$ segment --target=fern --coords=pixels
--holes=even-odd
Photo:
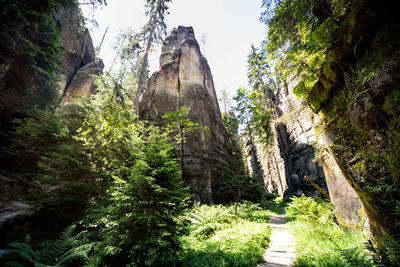
[[[0,264],[4,264],[4,266],[25,266],[25,262],[37,267],[46,266],[63,266],[67,265],[75,260],[79,259],[85,262],[89,261],[88,253],[91,251],[95,243],[87,241],[85,237],[87,231],[83,231],[74,236],[73,233],[75,229],[75,224],[67,228],[60,234],[58,239],[54,240],[49,240],[41,243],[35,251],[29,244],[14,242],[7,245],[13,249],[7,249],[7,255],[1,259]]]
[[[32,249],[33,248],[29,245],[24,243],[14,242],[7,245],[13,249],[10,249],[6,250],[6,255],[2,257],[0,263],[5,265],[3,266],[24,266],[23,262],[24,263],[27,262],[31,263],[35,266],[36,266],[41,263],[40,262],[40,256],[38,252]]]
[[[86,244],[82,245],[78,246],[80,247],[73,248],[69,250],[61,256],[56,264],[56,266],[62,265],[64,263],[70,261],[70,260],[79,258],[84,260],[85,262],[89,260],[88,253],[92,248],[93,246],[93,244]]]
[[[383,240],[387,248],[390,255],[392,255],[393,258],[399,260],[400,258],[400,234],[395,234],[397,235],[393,235]]]
[[[382,266],[386,267],[393,266],[399,266],[400,254],[400,235],[396,234],[386,238],[383,238],[379,244],[375,241],[369,240],[369,243],[366,244],[366,248],[374,255],[373,259],[375,266]]]
[[[191,222],[192,231],[193,235],[207,237],[211,235],[216,231],[223,228],[230,223],[230,221],[233,216],[229,209],[220,205],[210,206],[204,205],[200,205],[196,204],[193,208],[192,212],[187,215],[187,219]]]
[[[373,264],[372,260],[362,251],[358,248],[356,247],[352,247],[354,248],[342,249],[337,249],[337,250],[342,257],[345,266],[354,267],[352,266],[363,267],[371,267]]]
[[[320,226],[326,223],[331,223],[334,215],[332,205],[329,203],[315,198],[307,197],[303,195],[300,197],[294,197],[291,199],[292,201],[288,206],[287,211],[287,215],[291,218],[296,218],[311,224],[315,226]]]

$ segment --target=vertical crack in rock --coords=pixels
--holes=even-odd
[[[180,137],[181,138],[180,147],[180,164],[182,176],[184,177],[184,137],[181,123],[178,120],[178,125]],[[179,77],[179,73],[178,76],[178,82],[177,86],[178,92],[178,112],[181,108],[181,85]],[[178,67],[180,63],[180,49],[179,51],[178,62]]]

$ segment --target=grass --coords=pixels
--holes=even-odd
[[[189,225],[190,233],[182,238],[183,250],[179,260],[179,266],[253,266],[257,263],[262,261],[263,257],[263,253],[269,242],[270,229],[267,224],[270,212],[257,205],[249,202],[239,204],[236,215],[234,211],[234,205],[225,206],[221,205],[195,205],[193,209],[187,214],[187,219],[192,223]]]
[[[290,221],[290,230],[295,238],[297,255],[295,260],[293,266],[336,266],[373,266],[372,260],[365,251],[364,246],[365,241],[361,232],[348,230],[341,227],[334,221],[334,215],[331,203],[302,195],[304,196],[292,198],[292,202],[287,206],[287,215]]]
[[[263,200],[260,202],[260,206],[268,210],[273,214],[282,214],[287,206],[288,203],[281,196],[277,196],[273,199],[269,200]]]

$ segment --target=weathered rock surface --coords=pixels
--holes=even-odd
[[[55,10],[50,10],[46,16],[53,20],[60,34],[60,45],[65,49],[59,56],[58,72],[60,95],[63,96],[62,105],[73,102],[73,96],[84,97],[94,93],[95,89],[90,75],[100,75],[104,66],[101,60],[96,60],[94,47],[88,30],[82,26],[82,20],[78,4],[72,1],[67,4],[60,1],[55,6]],[[14,233],[19,235],[28,230],[41,228],[46,218],[51,218],[55,229],[60,220],[54,219],[58,211],[63,212],[65,207],[60,205],[56,196],[50,197],[38,205],[28,204],[18,201],[18,196],[30,194],[34,192],[47,193],[54,192],[67,184],[63,183],[55,185],[48,185],[32,182],[29,175],[16,176],[8,177],[0,173],[0,186],[3,190],[0,194],[0,243],[11,241],[10,237],[15,238]],[[36,101],[47,94],[56,96],[55,88],[41,88],[33,74],[23,70],[24,64],[32,64],[19,59],[23,57],[0,51],[0,85],[2,108],[0,116],[1,135],[0,144],[10,145],[11,135],[4,135],[12,127],[10,123],[14,117],[20,118],[26,115],[22,111],[25,106],[29,106],[29,93],[37,91],[44,92],[32,98]],[[36,44],[34,31],[29,37],[37,46],[46,47],[47,43]],[[80,207],[75,206],[66,213],[73,219],[72,212],[79,211]],[[47,97],[42,102],[52,103],[54,98]],[[9,112],[3,103],[15,109]],[[6,157],[2,154],[4,162],[9,162]],[[27,88],[27,90],[16,90],[13,88]],[[35,102],[35,107],[44,108]],[[8,128],[3,130],[3,124]],[[49,81],[53,77],[47,77]]]
[[[252,172],[255,173],[255,168],[259,168],[258,172],[262,174],[267,192],[274,193],[287,197],[294,195],[300,196],[301,194],[312,195],[317,195],[321,193],[305,179],[306,175],[324,190],[328,191],[337,216],[342,224],[352,228],[363,226],[365,217],[362,204],[354,190],[350,185],[335,160],[330,157],[324,149],[329,147],[331,136],[323,134],[316,134],[314,125],[319,121],[318,115],[313,114],[305,104],[292,93],[292,88],[296,87],[296,80],[294,79],[277,88],[273,101],[274,110],[273,115],[274,119],[273,126],[275,130],[273,144],[267,148],[260,144],[255,145],[257,153],[258,164],[254,164],[254,156],[248,156],[248,166],[257,166],[252,168]]]
[[[1,209],[0,210],[0,228],[2,227],[5,222],[17,216],[31,215],[32,213],[32,208],[30,205],[20,202],[12,202],[14,203],[10,203],[5,207]]]
[[[166,112],[176,112],[181,108],[189,108],[187,118],[193,121],[209,128],[183,134],[186,142],[176,147],[181,158],[180,162],[186,186],[189,186],[194,199],[203,203],[211,203],[219,201],[217,189],[222,173],[226,167],[232,167],[232,154],[228,139],[228,135],[223,125],[212,76],[210,69],[206,60],[201,54],[198,43],[195,39],[192,27],[180,26],[171,32],[162,48],[162,54],[160,58],[160,70],[152,75],[148,82],[147,87],[139,106],[139,115],[141,119],[150,121],[160,124],[164,123],[162,117]],[[181,131],[181,125],[178,125],[179,131]]]
[[[320,163],[314,157],[315,152],[313,145],[316,140],[313,125],[313,115],[311,111],[306,108],[304,104],[295,97],[289,88],[282,86],[277,89],[273,105],[275,110],[273,115],[275,119],[273,125],[275,131],[272,145],[266,148],[260,144],[256,144],[257,155],[259,162],[259,167],[263,174],[267,192],[288,196],[292,194],[300,195],[301,193],[312,194],[316,193],[314,188],[305,180],[305,174],[322,187],[326,189],[325,179],[325,175]],[[290,82],[287,87],[294,86]]]
[[[399,197],[400,193],[400,119],[400,93],[399,89],[400,77],[400,25],[396,8],[392,2],[382,5],[375,1],[356,0],[352,2],[343,18],[338,30],[339,34],[333,45],[327,50],[324,63],[321,68],[321,74],[308,95],[307,99],[312,109],[320,114],[323,120],[324,132],[330,134],[336,138],[331,139],[333,155],[337,157],[341,167],[347,174],[346,178],[361,200],[369,220],[372,236],[378,240],[378,244],[387,244],[379,239],[400,233]]]
[[[56,8],[56,12],[54,18],[61,35],[61,41],[60,45],[65,48],[64,52],[60,54],[59,59],[60,62],[58,74],[60,80],[58,84],[61,97],[61,104],[73,102],[73,97],[87,97],[95,92],[95,87],[92,81],[91,75],[98,75],[102,73],[104,65],[101,59],[96,59],[95,55],[95,51],[89,31],[82,26],[82,19],[79,14],[79,6],[65,6],[59,3]]]
[[[329,189],[329,193],[332,203],[335,208],[335,212],[337,220],[342,224],[350,228],[359,228],[363,225],[364,221],[365,213],[361,202],[358,196],[355,191],[348,182],[343,176],[343,173],[338,166],[333,156],[329,153],[324,153],[323,158],[323,166],[326,176],[326,181]]]
[[[100,60],[96,60],[88,63],[76,71],[75,75],[73,75],[72,80],[66,90],[63,98],[62,99],[62,104],[67,104],[65,103],[74,102],[73,97],[86,97],[96,93],[96,88],[93,81],[93,76],[102,74],[102,69],[105,67],[101,59]]]

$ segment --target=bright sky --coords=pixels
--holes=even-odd
[[[258,21],[261,11],[261,0],[172,0],[166,21],[169,33],[173,27],[180,25],[193,27],[196,38],[200,45],[202,52],[209,63],[218,95],[225,88],[232,98],[239,86],[247,86],[247,57],[252,43],[258,47],[264,36],[265,26]],[[109,28],[101,49],[99,57],[103,59],[107,71],[116,54],[112,44],[115,43],[115,36],[123,29],[131,28],[137,32],[147,20],[144,13],[144,0],[107,0],[108,5],[96,11],[94,17],[99,24],[99,28],[91,31],[93,42],[95,47],[99,45],[107,25]],[[158,59],[161,52],[160,47],[156,47],[150,54],[150,74],[159,69]],[[206,36],[205,47],[201,41],[202,35]],[[83,11],[88,17],[88,11]]]

